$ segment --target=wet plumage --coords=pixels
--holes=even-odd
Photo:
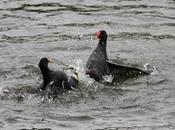
[[[48,63],[52,62],[47,58],[42,58],[39,63],[39,67],[41,71],[43,78],[43,83],[41,87],[42,90],[45,90],[48,84],[49,85],[51,83],[55,86],[57,86],[59,88],[64,88],[70,90],[72,90],[72,87],[75,87],[76,79],[72,77],[68,77],[65,73],[66,72],[61,71],[57,70],[59,71],[54,71],[49,69],[48,67]]]
[[[122,65],[115,64],[108,60],[107,51],[106,53],[107,38],[107,34],[104,30],[100,30],[100,31],[96,33],[96,35],[99,40],[99,42],[97,46],[90,56],[89,57],[89,58],[86,65],[87,71],[86,69],[86,74],[90,75],[89,76],[97,81],[99,81],[103,80],[103,76],[112,74],[111,75],[113,76],[113,79],[118,79],[123,78],[121,79],[130,78],[138,75],[149,74],[149,72],[144,71],[138,68],[131,67]]]

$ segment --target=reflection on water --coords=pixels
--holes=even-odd
[[[152,129],[157,130],[175,130],[174,106],[175,102],[174,77],[175,66],[174,57],[174,53],[175,47],[174,43],[175,35],[175,0],[161,0],[159,1],[147,0],[73,0],[61,1],[52,0],[0,0],[0,80],[1,84],[0,89],[0,129],[4,129],[9,130],[13,129],[24,130],[50,130],[61,129],[72,130],[76,129],[111,130],[148,130]],[[142,66],[146,63],[156,67],[156,74],[128,80],[122,83],[116,83],[116,85],[106,85],[97,83],[87,77],[84,73],[84,68],[87,58],[96,46],[98,42],[95,37],[95,32],[101,29],[107,30],[108,35],[107,52],[109,58],[114,59],[118,62],[128,64],[134,64]],[[48,67],[55,70],[64,68],[60,61],[75,66],[80,73],[81,78],[80,87],[77,91],[65,92],[59,95],[58,98],[52,101],[48,100],[42,102],[41,98],[41,94],[37,88],[41,82],[42,78],[38,67],[38,63],[41,57],[53,57],[56,62]]]

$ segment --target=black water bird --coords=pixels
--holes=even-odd
[[[119,80],[119,79],[123,80],[134,77],[138,75],[140,75],[151,74],[148,72],[135,67],[131,67],[114,63],[110,61],[109,61],[106,50],[107,42],[107,35],[106,31],[102,30],[100,30],[100,31],[96,33],[96,36],[99,40],[97,47],[95,49],[89,57],[89,58],[86,65],[87,71],[86,69],[86,74],[97,81],[101,81],[103,80],[103,76],[112,74],[111,75],[113,76],[113,81],[117,79]]]
[[[40,87],[41,90],[45,90],[48,85],[53,85],[57,87],[58,88],[63,88],[69,90],[74,90],[78,83],[78,79],[72,76],[67,76],[65,72],[61,71],[55,71],[51,70],[48,68],[48,64],[54,62],[51,59],[47,58],[42,58],[39,63],[39,67],[41,71],[43,78],[43,82],[41,86]]]
[[[92,78],[93,78],[97,81],[98,81],[102,80],[102,76],[107,74],[108,70],[108,67],[106,61],[108,59],[106,51],[107,37],[106,31],[102,30],[98,32],[97,31],[96,35],[99,40],[99,42],[96,48],[92,53],[89,58],[87,62],[86,67],[88,70],[86,71],[86,75],[87,74]]]

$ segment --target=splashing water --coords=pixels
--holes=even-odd
[[[143,65],[145,70],[151,72],[151,75],[158,75],[159,74],[157,69],[156,66],[152,65],[148,63],[146,63]]]
[[[106,75],[104,76],[103,77],[104,81],[107,82],[112,83],[113,77],[112,75]]]
[[[85,74],[85,65],[83,61],[84,60],[79,59],[74,61],[73,60],[73,64],[69,66],[72,66],[76,69],[79,74],[80,80],[81,83],[82,81],[85,85],[85,87],[89,86],[90,84],[94,83],[94,80],[90,78],[86,75]]]

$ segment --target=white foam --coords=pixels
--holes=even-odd
[[[113,79],[113,76],[111,75],[106,75],[104,76],[103,77],[104,81],[111,83]]]
[[[143,65],[145,70],[148,71],[152,72],[151,73],[151,75],[158,75],[159,73],[156,67],[156,66],[150,64],[150,63],[146,63]]]

